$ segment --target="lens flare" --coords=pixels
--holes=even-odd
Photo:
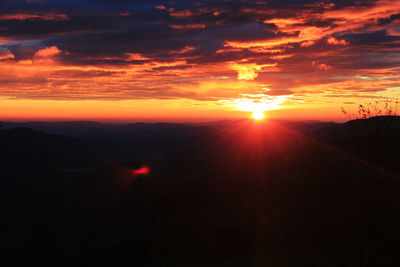
[[[139,169],[133,170],[133,174],[138,175],[145,175],[149,174],[150,170],[150,168],[146,166],[140,168]]]

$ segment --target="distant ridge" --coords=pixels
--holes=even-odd
[[[16,128],[0,130],[0,144],[4,147],[12,146],[16,147],[29,146],[37,146],[48,147],[56,145],[80,145],[81,141],[75,138],[64,136],[44,133],[40,131],[25,127],[16,127]]]
[[[378,123],[379,125],[384,124],[391,123],[391,127],[399,128],[400,126],[400,116],[376,116],[372,117],[363,119],[357,119],[348,121],[343,124],[347,125],[351,125],[357,123],[370,124],[374,123]]]

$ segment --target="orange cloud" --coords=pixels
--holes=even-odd
[[[35,53],[35,57],[42,57],[42,58],[55,56],[60,54],[63,53],[59,48],[55,46],[50,46],[52,47],[47,47],[43,49],[39,50]]]
[[[388,35],[393,36],[400,36],[400,20],[396,20],[394,25],[389,27],[388,28],[386,31]]]
[[[125,53],[126,57],[127,55],[128,57],[129,62],[131,60],[149,60],[149,58],[145,57],[142,55],[138,53]]]
[[[265,68],[270,71],[276,71],[277,69],[275,68],[277,64],[271,64],[259,65],[252,63],[248,64],[250,63],[240,64],[235,63],[231,65],[232,69],[237,71],[238,73],[238,79],[241,80],[253,80],[257,77],[259,72],[260,72]]]
[[[14,59],[15,57],[8,49],[6,50],[0,50],[0,60]]]
[[[387,18],[400,13],[400,5],[396,4],[389,0],[379,0],[372,6],[359,6],[357,5],[335,10],[332,9],[333,6],[329,4],[316,4],[316,7],[322,7],[322,10],[297,17],[287,18],[277,18],[265,20],[262,22],[275,24],[280,32],[290,34],[290,36],[250,42],[227,42],[230,46],[235,47],[247,48],[252,47],[270,47],[293,43],[299,43],[303,47],[311,46],[315,41],[325,37],[330,36],[327,40],[327,44],[338,45],[349,45],[349,42],[345,40],[338,40],[330,35],[350,31],[355,31],[363,29],[367,24],[369,28],[374,26],[376,31],[383,27],[378,25],[378,20]],[[306,21],[317,21],[319,20],[328,20],[332,21],[333,25],[323,27],[307,26]],[[397,30],[392,29],[388,30],[395,35]]]
[[[192,46],[186,46],[182,49],[173,51],[173,53],[183,54],[194,50],[196,48]]]
[[[315,44],[315,41],[306,41],[304,42],[303,42],[300,44],[302,48],[303,47],[307,47],[311,46]]]
[[[166,10],[166,7],[163,5],[158,5],[154,7],[157,9],[160,10]]]
[[[0,15],[0,20],[26,20],[30,19],[47,20],[49,21],[54,20],[68,20],[69,16],[65,14],[60,14],[52,13],[44,14],[24,13],[18,13],[14,14],[6,14]]]
[[[318,67],[319,70],[326,71],[332,70],[332,66],[325,64],[319,64]]]
[[[328,38],[326,41],[328,44],[335,45],[348,45],[349,43],[348,41],[344,40],[339,40],[333,37]]]
[[[330,32],[328,27],[321,27],[321,28],[313,26],[307,26],[301,27],[297,26],[289,31],[298,33],[296,36],[291,36],[274,38],[266,40],[252,41],[227,41],[225,45],[235,48],[248,48],[263,47],[270,48],[278,46],[286,45],[292,43],[302,43],[304,42],[306,46],[310,44],[314,41],[318,40],[322,38]]]
[[[324,32],[328,29],[326,27],[322,28],[320,28],[312,26],[313,27],[306,27],[301,30],[298,36],[299,38],[299,40],[317,40],[324,36]]]
[[[274,24],[281,30],[293,25],[298,24],[302,24],[306,21],[302,18],[275,18],[273,19],[264,20],[263,23],[269,24],[268,23]]]
[[[323,18],[328,19],[332,19],[348,21],[353,21],[353,23],[356,21],[373,21],[379,18],[387,18],[395,14],[399,13],[400,9],[400,5],[395,1],[389,0],[379,0],[372,6],[365,6],[357,5],[349,6],[345,8],[335,10],[331,10],[325,11],[322,15]]]
[[[166,100],[177,105],[169,110],[179,110],[183,105],[175,103],[180,102],[195,106],[207,102],[213,108],[215,103],[222,104],[220,100],[238,101],[250,99],[251,103],[258,103],[265,99],[265,105],[284,95],[285,106],[304,105],[314,106],[336,103],[345,97],[372,97],[395,96],[400,86],[396,57],[398,40],[387,36],[399,36],[398,20],[393,20],[394,15],[399,13],[399,6],[391,1],[379,0],[366,5],[358,5],[334,8],[332,4],[321,3],[302,6],[301,11],[297,10],[259,8],[233,9],[201,8],[200,4],[189,10],[175,11],[180,7],[171,2],[175,9],[161,5],[154,7],[159,10],[168,10],[171,16],[165,25],[180,32],[167,29],[167,34],[148,34],[148,29],[157,31],[156,26],[137,31],[138,35],[122,38],[113,32],[116,41],[111,44],[106,41],[110,33],[101,26],[92,30],[96,33],[89,38],[76,36],[61,38],[65,43],[50,46],[33,53],[33,45],[28,49],[21,48],[31,35],[0,38],[0,43],[14,41],[20,45],[0,52],[0,97],[14,99],[38,99],[42,99],[85,101],[127,100],[132,99],[140,100],[142,109],[123,110],[125,115],[131,111],[136,114],[148,112],[150,104],[158,105]],[[0,15],[2,20],[57,20],[69,18],[32,13],[31,14]],[[47,23],[50,27],[44,27],[39,31],[38,38],[47,38],[58,25]],[[239,15],[245,18],[246,27],[241,27],[241,22],[233,19]],[[124,21],[123,28],[129,20],[119,18],[129,13],[119,13],[117,20]],[[184,29],[203,29],[199,35]],[[157,108],[158,116],[169,109]],[[74,52],[70,58],[63,49]],[[100,40],[95,51],[88,51],[97,45],[96,40]],[[50,36],[51,43],[59,41]],[[66,55],[55,60],[55,55]],[[286,14],[292,18],[282,18]],[[164,12],[151,12],[159,15]],[[22,23],[13,21],[17,26]]]
[[[170,25],[170,28],[177,29],[203,29],[207,26],[204,24],[187,24],[185,25]]]
[[[238,79],[241,80],[253,80],[258,76],[258,72],[261,71],[262,67],[255,64],[246,64],[238,65],[236,64],[231,67],[235,70],[238,71]]]
[[[293,56],[293,54],[283,54],[285,55],[280,55],[270,56],[271,60],[272,59],[280,60],[289,58]]]
[[[179,111],[185,110],[185,116],[217,115],[226,114],[223,110],[236,109],[233,104],[248,103],[263,103],[273,110],[278,103],[279,108],[298,105],[314,107],[316,102],[326,106],[326,100],[336,104],[343,99],[345,91],[350,97],[361,92],[371,92],[371,96],[380,97],[375,92],[383,92],[400,84],[400,77],[386,77],[388,72],[397,72],[391,69],[381,70],[380,79],[351,77],[345,81],[312,84],[313,76],[303,80],[296,76],[292,79],[298,80],[291,89],[294,93],[293,97],[288,97],[289,93],[279,96],[268,96],[269,91],[265,91],[265,83],[278,83],[273,78],[280,75],[279,71],[266,79],[262,76],[270,71],[278,71],[275,64],[268,65],[244,62],[225,64],[211,64],[191,65],[184,61],[161,62],[151,61],[143,64],[118,67],[108,66],[64,66],[57,62],[36,60],[27,65],[5,62],[0,62],[0,96],[19,99],[6,101],[8,115],[23,116],[61,117],[88,118],[95,119],[122,118],[128,114],[136,118],[149,117],[160,118],[166,111],[181,118]],[[83,105],[94,100],[99,101],[99,108],[90,105],[93,109],[80,108],[75,112],[73,107]],[[317,70],[326,71],[333,69],[331,65],[314,63]],[[45,103],[40,113],[28,113],[27,108],[39,107],[41,103]],[[132,54],[133,58],[147,58],[141,54]],[[148,110],[149,105],[155,105],[160,108]],[[25,105],[25,113],[17,108]],[[26,99],[39,99],[32,105],[33,100]],[[105,100],[120,100],[124,102],[118,102]],[[197,114],[194,107],[200,107]],[[130,103],[127,99],[137,99]],[[12,102],[20,104],[13,107]],[[222,103],[221,99],[230,100]],[[53,116],[55,110],[60,112]],[[258,96],[255,92],[263,92]]]
[[[373,6],[363,6],[358,4],[344,8],[335,10],[329,10],[324,12],[317,16],[317,18],[334,21],[334,25],[332,28],[332,33],[336,32],[355,31],[361,31],[365,30],[365,26],[371,27],[375,27],[375,30],[378,30],[384,26],[379,26],[379,20],[386,19],[390,18],[393,15],[400,14],[400,5],[396,3],[391,0],[377,0]]]
[[[171,11],[170,15],[173,17],[182,18],[191,17],[193,15],[191,11],[187,10],[182,10],[184,11]]]

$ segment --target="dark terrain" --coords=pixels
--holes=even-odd
[[[0,131],[0,207],[1,211],[0,234],[0,245],[3,251],[9,251],[14,264],[27,266],[400,266],[400,117],[376,117],[339,124],[316,122],[267,121],[259,123],[245,120],[197,124],[142,123],[118,125],[83,122],[46,123],[40,122],[18,123],[3,122]],[[146,166],[151,170],[148,174],[136,174],[134,171]]]

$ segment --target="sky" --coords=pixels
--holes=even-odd
[[[341,106],[350,111],[357,105],[400,98],[400,0],[333,1],[275,0],[266,1],[226,0],[194,0],[176,1],[140,0],[0,0],[0,120],[47,120],[162,121],[191,121],[248,117],[253,111],[265,111],[266,117],[292,119],[342,120]]]

